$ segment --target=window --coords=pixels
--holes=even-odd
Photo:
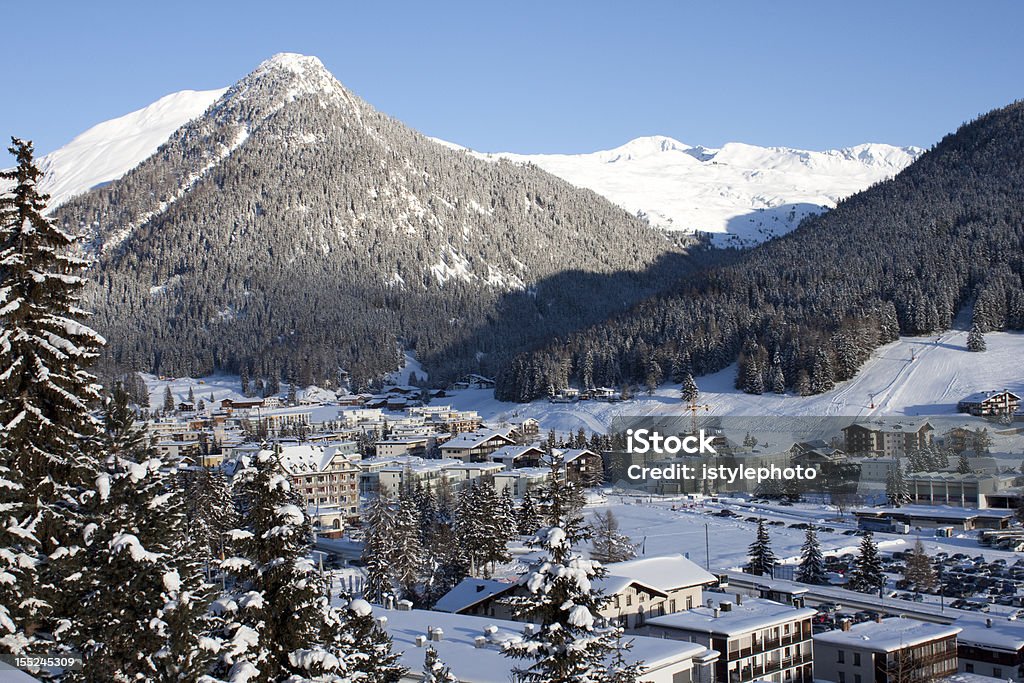
[[[992,676],[995,678],[1002,678],[1003,676],[1002,669],[999,667],[993,667],[993,672]]]
[[[861,674],[855,674],[854,677],[854,683],[862,683],[862,678]]]
[[[626,605],[631,607],[632,603],[632,596],[629,592],[626,595]]]
[[[845,672],[839,670],[838,675],[838,683],[846,683],[846,681]]]
[[[861,664],[861,653],[857,652],[853,652],[853,662],[854,666],[860,666]]]
[[[693,607],[693,596],[687,596],[686,599],[686,609],[692,609]]]
[[[969,663],[965,663],[965,672],[968,673],[974,673],[974,665],[975,664],[967,662]]]
[[[837,651],[837,663],[844,663],[845,661],[845,654],[844,650],[840,649],[838,650]]]

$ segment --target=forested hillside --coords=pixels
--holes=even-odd
[[[494,372],[515,353],[599,320],[660,290],[690,268],[689,259],[662,234],[592,192],[579,189],[532,166],[485,162],[436,143],[377,111],[344,89],[315,58],[280,54],[232,87],[201,117],[182,127],[151,157],[121,179],[63,205],[54,215],[69,229],[85,230],[99,260],[92,274],[94,323],[108,338],[110,360],[121,366],[170,375],[203,375],[217,369],[275,380],[332,381],[343,368],[359,387],[400,365],[403,349],[414,349],[437,382],[467,371]]]
[[[682,278],[671,292],[659,295],[608,321],[552,342],[543,350],[518,356],[500,376],[498,396],[506,400],[529,400],[572,382],[601,385],[635,382],[653,386],[669,378],[717,371],[739,359],[738,386],[752,393],[775,392],[819,393],[854,375],[873,348],[902,334],[924,334],[949,327],[960,308],[973,303],[973,319],[981,331],[1024,328],[1024,104],[1017,103],[974,120],[943,140],[901,174],[843,202],[832,212],[805,220],[795,232],[743,253],[734,263]]]

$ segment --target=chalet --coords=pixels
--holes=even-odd
[[[598,387],[589,391],[590,395],[593,400],[611,402],[617,401],[621,400],[621,394],[617,390],[606,387]]]
[[[578,389],[569,387],[561,390],[549,398],[549,402],[556,403],[573,403],[580,400],[580,392]]]
[[[721,653],[711,679],[715,683],[747,683],[755,681],[771,681],[801,683],[811,683],[814,654],[812,643],[812,619],[817,610],[790,606],[759,598],[750,598],[737,594],[734,601],[730,595],[715,593],[706,603],[693,609],[650,619],[640,632],[652,636],[698,643]]]
[[[567,480],[587,487],[599,485],[604,480],[603,463],[601,456],[597,453],[588,449],[570,449],[562,451],[563,465],[565,469]]]
[[[704,587],[716,584],[717,578],[682,555],[674,555],[645,558],[606,565],[608,575],[594,583],[608,598],[600,612],[601,616],[618,622],[625,628],[637,628],[651,618],[693,608],[702,603]],[[515,617],[504,599],[527,592],[525,577],[513,584],[505,584],[504,590],[484,590],[475,594],[465,591],[466,600],[460,602],[453,599],[441,598],[456,613],[489,616],[505,619],[528,620],[528,617]]]
[[[262,408],[264,404],[262,399],[240,400],[226,399],[221,400],[221,409],[226,412],[228,416],[247,415],[251,412]]]
[[[545,455],[545,451],[537,446],[508,445],[500,448],[491,453],[490,460],[504,465],[506,470],[510,470],[523,467],[539,467]]]
[[[504,446],[514,445],[515,441],[509,435],[509,430],[485,430],[460,434],[445,443],[441,447],[441,457],[446,458],[453,458],[462,460],[466,462],[482,462],[488,460],[491,454]]]
[[[941,679],[956,673],[958,667],[957,654],[957,635],[962,629],[958,626],[925,622],[903,617],[891,617],[861,623],[851,626],[849,620],[844,620],[840,629],[813,635],[815,678],[840,683],[899,683],[903,681],[932,681]]]
[[[477,389],[494,389],[496,385],[496,380],[475,374],[468,374],[458,381],[452,384],[451,390]]]
[[[1007,390],[1000,391],[986,391],[973,394],[959,401],[957,405],[958,412],[979,416],[990,416],[1013,415],[1020,409],[1021,397]]]

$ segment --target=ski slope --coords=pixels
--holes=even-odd
[[[774,416],[843,417],[939,415],[957,416],[956,403],[965,396],[977,391],[1005,388],[1024,395],[1024,332],[994,332],[986,335],[988,350],[981,354],[966,351],[966,330],[949,330],[933,337],[905,337],[877,349],[855,378],[837,385],[835,389],[824,394],[806,397],[770,394],[752,395],[741,392],[733,387],[736,370],[734,365],[715,374],[696,378],[701,393],[699,401],[709,407],[705,414],[717,416]],[[634,400],[614,404],[592,401],[569,404],[553,404],[543,401],[523,404],[496,402],[491,391],[469,390],[457,392],[445,400],[457,408],[477,410],[486,418],[497,422],[536,418],[547,428],[568,432],[582,428],[588,431],[605,432],[616,416],[654,416],[683,414],[678,385],[662,385],[653,395],[639,394]]]

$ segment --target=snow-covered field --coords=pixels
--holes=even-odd
[[[635,139],[615,149],[575,155],[554,154],[472,153],[484,159],[506,159],[520,163],[531,163],[578,186],[591,189],[633,213],[643,212],[655,227],[691,232],[697,230],[716,234],[721,244],[752,244],[792,230],[806,216],[835,206],[837,201],[891,177],[913,162],[925,150],[881,144],[865,144],[843,149],[818,152],[775,147],[767,148],[731,142],[718,149],[687,145],[669,137],[654,136]]]
[[[983,353],[966,352],[966,331],[952,330],[935,336],[902,338],[877,350],[854,379],[838,384],[834,390],[820,395],[805,397],[769,394],[754,396],[734,389],[735,366],[696,380],[701,391],[700,402],[709,406],[708,416],[883,416],[945,415],[958,423],[971,419],[956,413],[956,401],[974,392],[993,389],[1008,389],[1019,394],[1024,392],[1024,334],[1015,332],[994,332],[986,335],[988,350]],[[579,430],[605,432],[616,416],[683,415],[678,385],[661,385],[652,397],[641,393],[631,401],[614,404],[592,401],[569,404],[553,404],[543,401],[523,404],[496,402],[491,391],[471,390],[458,392],[443,400],[460,409],[474,409],[493,421],[512,421],[532,417],[540,420],[543,426],[565,432]]]

